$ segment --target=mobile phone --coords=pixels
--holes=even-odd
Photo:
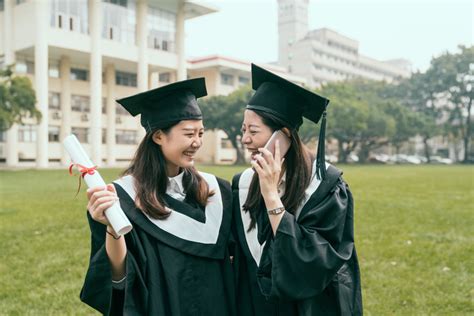
[[[265,145],[264,148],[268,150],[272,153],[273,157],[275,157],[275,144],[277,140],[279,140],[280,150],[280,159],[282,159],[288,151],[290,147],[291,143],[291,141],[289,137],[283,132],[280,130],[276,130],[272,135],[268,141]]]

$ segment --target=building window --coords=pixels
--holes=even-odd
[[[164,51],[168,51],[168,42],[167,40],[163,40],[162,43],[162,50]]]
[[[34,63],[29,61],[22,60],[18,60],[15,64],[15,72],[19,74],[34,74]]]
[[[222,73],[221,76],[221,84],[226,85],[234,86],[233,85],[234,77],[231,75]]]
[[[153,38],[152,41],[153,41],[153,45],[151,47],[155,49],[160,49],[160,44],[159,46],[158,38]]]
[[[59,142],[60,132],[60,127],[58,126],[49,126],[48,135],[48,141],[51,142]]]
[[[152,7],[149,7],[148,10],[147,25],[148,23],[148,47],[155,49],[174,52],[175,50],[174,43],[175,45],[176,21],[176,13]]]
[[[71,68],[70,77],[73,80],[78,80],[87,81],[88,79],[88,70],[73,68]]]
[[[118,5],[123,7],[127,7],[127,0],[104,0],[104,2],[113,4]]]
[[[50,0],[50,12],[49,10],[50,18],[50,26],[52,27],[70,31],[79,32],[84,34],[88,32],[88,5],[87,0],[76,0],[72,1],[58,0]]]
[[[116,114],[119,115],[130,115],[128,111],[121,105],[119,103],[115,103],[116,105]]]
[[[81,143],[89,143],[89,132],[88,128],[86,128],[72,127],[71,131],[77,138]]]
[[[90,98],[87,96],[71,95],[71,107],[72,111],[79,112],[90,112]]]
[[[16,5],[19,5],[26,2],[26,0],[17,0],[15,1]]]
[[[135,45],[136,19],[135,1],[119,0],[106,0],[103,5],[102,16],[102,37],[111,40],[132,45]]]
[[[56,92],[49,92],[48,99],[48,108],[50,109],[59,110],[60,108],[60,94]]]
[[[107,100],[106,98],[102,98],[102,114],[108,114],[106,113],[107,109],[106,108],[107,104]]]
[[[107,131],[106,129],[102,129],[102,144],[106,144],[107,136]]]
[[[59,78],[60,76],[59,69],[59,65],[57,64],[51,64],[50,62],[48,73],[49,73],[49,77],[54,78]]]
[[[116,144],[136,144],[137,135],[137,131],[129,130],[116,130]]]
[[[119,85],[126,86],[137,87],[137,75],[133,73],[124,72],[116,71],[116,84]]]
[[[6,140],[6,131],[0,131],[0,142],[5,142]]]
[[[160,73],[159,76],[159,80],[160,82],[169,83],[171,80],[170,76],[171,77],[169,72],[165,73]]]
[[[32,142],[36,142],[37,134],[37,128],[35,125],[27,124],[25,125],[20,125],[19,127],[18,134],[18,138],[19,142],[25,142],[27,143]]]
[[[247,85],[249,83],[250,79],[248,77],[244,77],[240,76],[238,77],[239,85]]]
[[[222,138],[220,142],[221,144],[221,148],[224,149],[232,149],[233,147],[232,143],[231,142],[228,138]]]

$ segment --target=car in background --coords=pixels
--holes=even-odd
[[[330,163],[333,164],[337,163],[338,161],[338,157],[335,155],[325,155],[325,160]]]
[[[422,162],[417,156],[413,155],[408,155],[406,158],[407,163],[411,164],[415,164],[417,165],[422,163]]]
[[[392,155],[389,159],[390,164],[391,163],[402,164],[409,163],[408,159],[407,158],[408,156],[404,154],[394,154],[396,155]]]
[[[453,161],[449,158],[444,158],[440,156],[430,156],[430,163],[433,164],[443,164],[448,165],[453,164]]]
[[[368,161],[369,163],[380,164],[386,164],[389,162],[390,158],[390,156],[385,154],[375,154],[370,157],[369,157]]]
[[[427,162],[427,160],[424,156],[417,155],[395,154],[397,155],[390,156],[388,161],[389,163],[404,164],[413,164],[417,165],[422,164]]]
[[[355,154],[352,153],[348,155],[347,160],[348,163],[355,163],[359,162],[359,157]]]

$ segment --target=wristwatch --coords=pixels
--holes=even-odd
[[[281,207],[276,208],[268,210],[267,209],[267,213],[270,215],[278,215],[285,211],[285,207],[283,206]]]

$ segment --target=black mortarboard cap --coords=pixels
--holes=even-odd
[[[317,94],[287,80],[252,63],[252,87],[255,91],[255,93],[248,102],[247,109],[266,112],[274,115],[284,122],[289,127],[297,130],[302,125],[304,117],[317,124],[322,117],[321,127],[318,145],[317,162],[318,176],[324,179],[326,169],[324,165],[325,159],[324,147],[326,116],[326,110],[329,100]]]
[[[165,128],[173,124],[182,120],[195,120],[202,119],[202,114],[197,102],[197,98],[207,95],[207,92],[204,78],[198,78],[178,82],[117,100],[133,117],[141,113],[141,124],[147,132],[161,128]]]

